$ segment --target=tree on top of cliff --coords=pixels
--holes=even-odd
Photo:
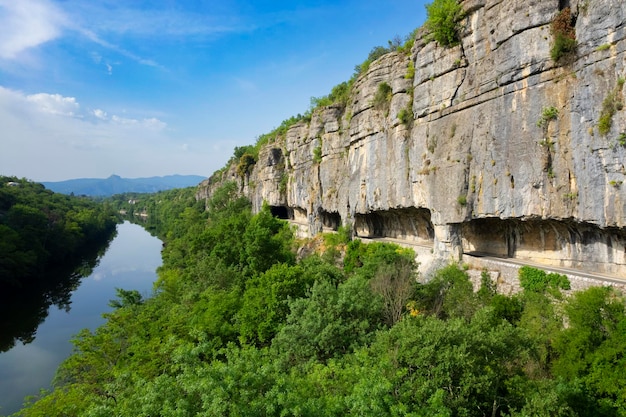
[[[462,7],[457,0],[435,0],[430,4],[426,5],[427,15],[427,19],[425,25],[431,34],[430,36],[441,45],[447,47],[455,46],[460,42],[459,23],[464,16],[464,12]]]

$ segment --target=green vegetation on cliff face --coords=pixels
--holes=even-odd
[[[414,253],[392,244],[351,242],[345,232],[299,243],[301,256],[294,256],[295,240],[288,224],[271,216],[267,207],[252,216],[249,202],[239,197],[235,183],[228,183],[214,193],[206,211],[184,190],[143,197],[150,218],[162,217],[156,229],[166,240],[154,296],[144,300],[129,291],[120,294],[105,324],[94,332],[83,331],[74,339],[75,353],[62,364],[54,382],[54,390],[31,400],[17,416],[196,416],[433,416],[618,416],[626,414],[624,360],[626,320],[623,297],[609,288],[596,288],[565,298],[558,288],[567,288],[567,279],[524,268],[524,293],[510,297],[498,294],[487,273],[476,294],[466,272],[454,264],[441,270],[426,284],[416,283]]]
[[[371,63],[385,55],[395,51],[410,54],[416,37],[417,29],[403,38],[397,36],[388,42],[388,46],[377,46],[372,48],[367,57],[362,63],[355,65],[354,72],[351,78],[332,87],[329,94],[318,97],[311,97],[310,106],[303,114],[299,113],[282,121],[279,126],[268,132],[258,136],[255,144],[234,148],[234,154],[223,168],[214,173],[214,176],[219,176],[232,164],[237,165],[237,172],[242,178],[250,170],[258,160],[258,155],[261,148],[268,144],[279,142],[284,140],[289,129],[298,123],[310,123],[311,118],[315,111],[327,106],[337,106],[344,109],[349,105],[353,87],[358,78],[367,72]]]
[[[460,41],[460,27],[459,23],[463,16],[463,9],[457,0],[434,0],[432,3],[426,6],[427,12],[427,20],[425,26],[430,32],[430,36],[441,45],[447,47],[451,47],[457,45]]]
[[[67,308],[69,304],[69,296],[81,277],[95,265],[99,249],[107,244],[113,234],[118,220],[113,211],[88,199],[71,197],[46,190],[43,185],[14,177],[0,176],[0,314],[3,318],[0,324],[0,351],[9,350],[17,340],[26,343],[32,340],[38,325],[47,315],[48,307],[53,304]]]

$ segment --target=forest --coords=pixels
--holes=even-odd
[[[119,218],[110,206],[97,203],[89,199],[62,195],[48,190],[41,184],[14,177],[0,176],[0,318],[0,352],[8,350],[18,341],[25,343],[32,341],[37,327],[47,315],[48,307],[54,304],[61,308],[69,308],[69,297],[80,281],[95,265],[99,255],[113,237]]]
[[[392,244],[362,242],[351,238],[347,229],[305,240],[296,240],[288,223],[273,217],[267,207],[253,215],[248,201],[238,195],[236,183],[226,183],[207,203],[195,201],[194,188],[137,196],[134,209],[148,212],[149,228],[164,241],[163,260],[152,296],[144,299],[137,291],[120,289],[103,326],[94,331],[83,330],[73,339],[74,352],[58,369],[52,389],[28,400],[16,416],[347,416],[626,416],[626,319],[623,295],[606,286],[569,294],[567,277],[527,267],[520,268],[521,294],[503,296],[485,272],[480,289],[475,292],[463,265],[450,264],[428,279],[417,275],[415,253]],[[125,196],[110,204],[129,204]]]

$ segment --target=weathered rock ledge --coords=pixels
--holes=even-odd
[[[351,225],[356,235],[367,237],[392,237],[432,246],[433,257],[461,259],[462,253],[479,252],[626,276],[626,109],[614,113],[609,133],[603,136],[597,128],[604,102],[610,95],[623,102],[626,71],[626,4],[621,0],[463,0],[466,15],[461,45],[447,49],[426,40],[425,32],[419,35],[410,54],[390,53],[377,60],[355,84],[347,108],[331,106],[315,112],[309,124],[299,123],[291,128],[284,139],[261,150],[258,162],[248,177],[239,179],[234,167],[200,185],[198,196],[205,199],[221,181],[237,179],[257,210],[265,200],[283,216],[307,224],[309,235],[340,224]],[[573,10],[578,45],[575,58],[568,65],[556,65],[550,58],[552,19],[567,5]],[[371,104],[379,84],[386,81],[394,93],[387,109],[376,108]],[[557,117],[537,126],[545,109],[558,109]],[[401,121],[403,108],[413,113],[408,124]],[[318,147],[321,151],[321,161],[314,156]]]

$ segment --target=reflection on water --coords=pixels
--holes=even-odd
[[[70,309],[72,291],[76,290],[80,284],[81,279],[90,275],[101,257],[106,251],[115,234],[114,232],[105,240],[97,243],[90,247],[83,248],[80,259],[71,260],[68,264],[49,269],[37,276],[32,276],[22,288],[17,288],[11,285],[0,285],[0,352],[4,352],[12,348],[16,342],[29,343],[33,340],[38,327],[47,318],[49,309],[53,305],[66,311]]]
[[[108,305],[109,300],[116,298],[115,288],[136,289],[145,297],[150,295],[152,284],[156,278],[156,269],[161,263],[161,242],[139,226],[127,223],[118,226],[118,233],[96,267],[95,257],[90,276],[82,279],[74,277],[76,281],[73,285],[81,284],[71,295],[71,300],[59,298],[49,303],[59,307],[50,307],[47,318],[43,309],[36,310],[39,318],[32,318],[26,327],[38,324],[41,318],[46,318],[36,331],[34,341],[25,345],[19,342],[10,350],[0,354],[0,414],[9,414],[18,410],[23,402],[24,396],[36,394],[40,388],[48,388],[57,367],[72,351],[70,340],[82,328],[94,329],[105,321],[100,314],[112,310]],[[69,305],[69,312],[64,308]]]

